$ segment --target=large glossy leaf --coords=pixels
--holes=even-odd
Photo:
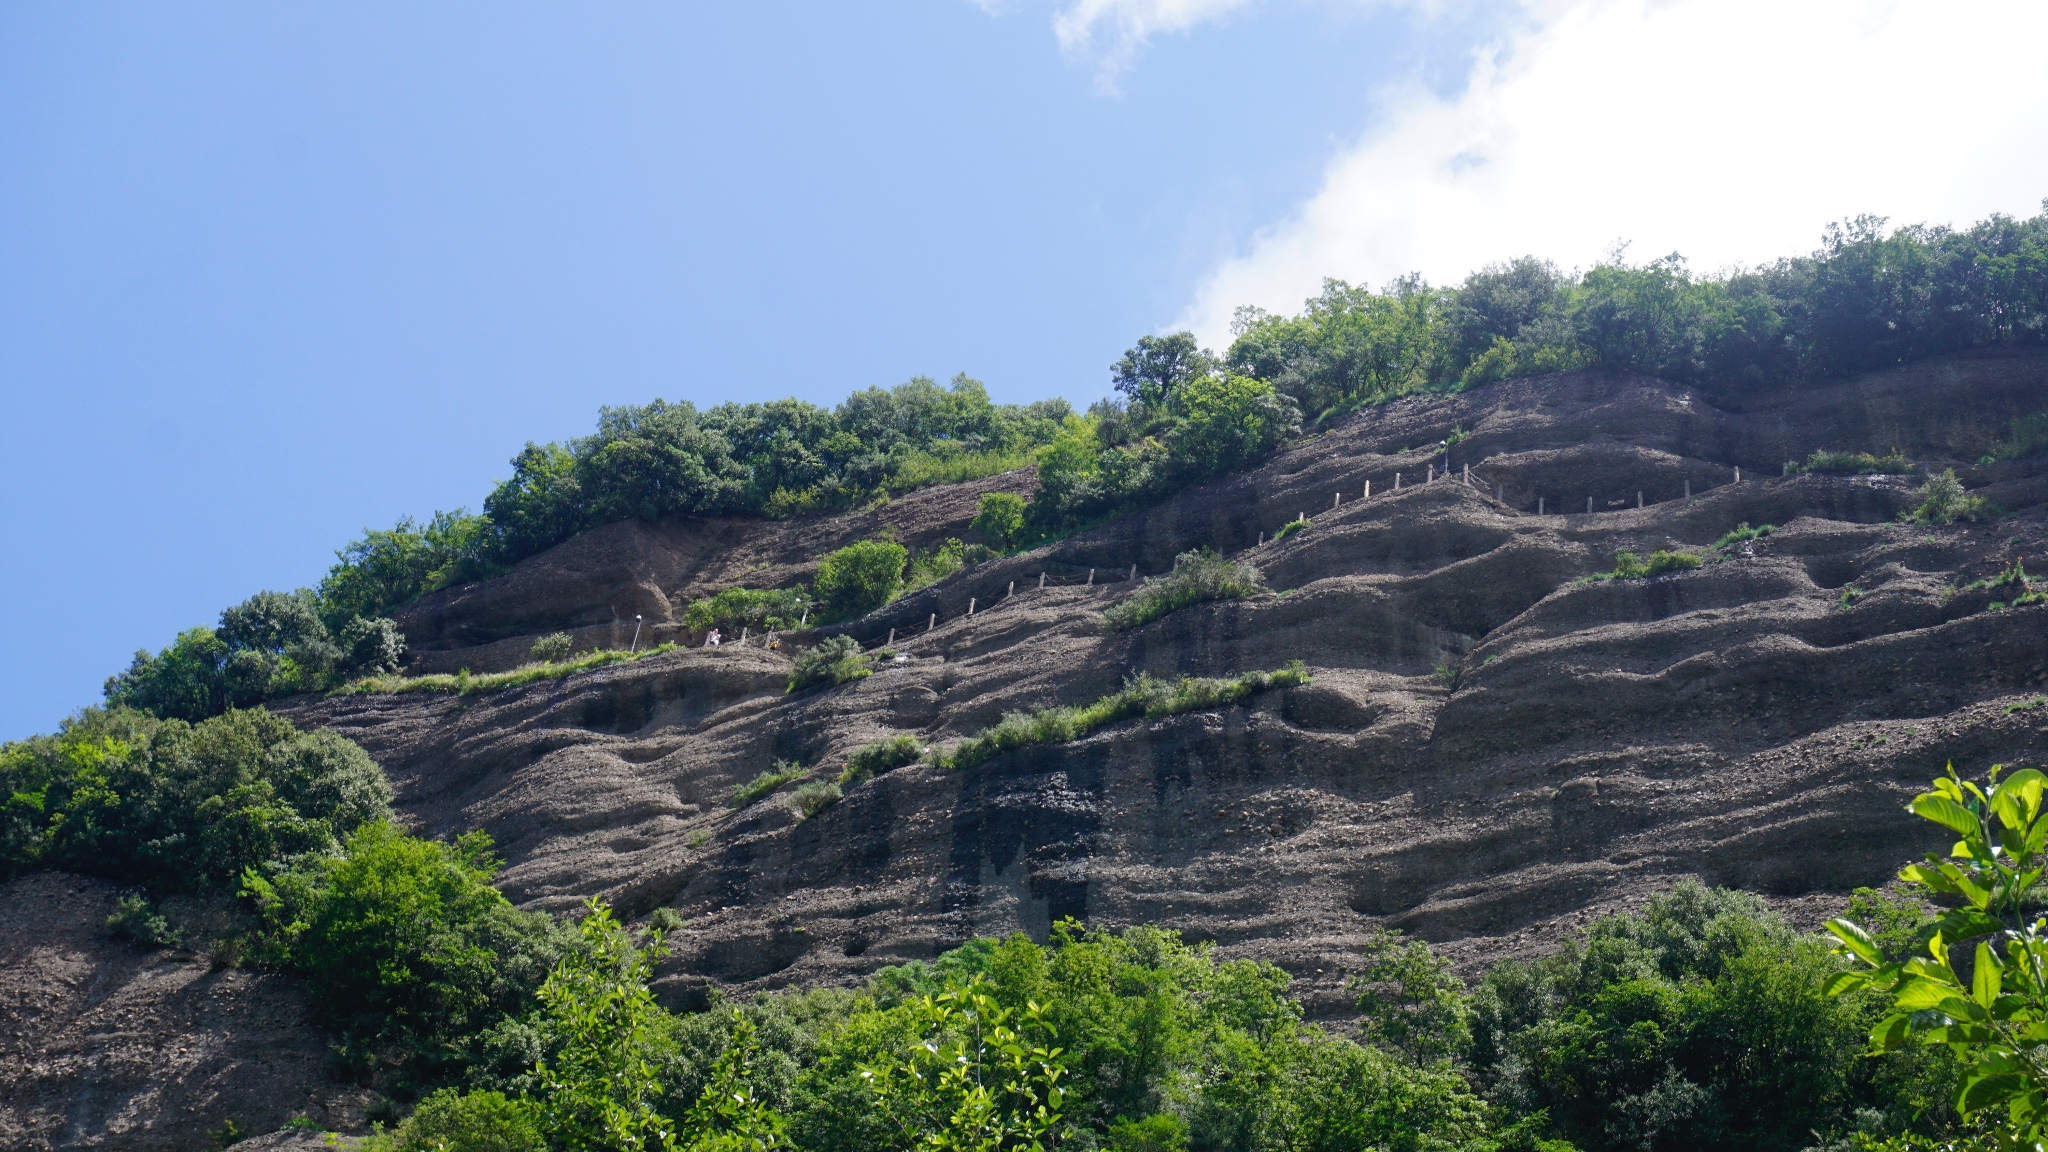
[[[1988,942],[1980,942],[1976,950],[1972,976],[1972,998],[1982,1007],[1989,1010],[1998,999],[2001,988],[2001,964]]]
[[[1871,977],[1867,971],[1838,972],[1830,977],[1824,988],[1824,996],[1835,997],[1870,986],[1872,982]]]
[[[1957,1098],[1957,1110],[1966,1115],[1981,1108],[1998,1104],[2027,1090],[2026,1080],[2017,1073],[2006,1072],[1968,1080]]]
[[[1874,966],[1884,964],[1883,951],[1868,934],[1856,924],[1846,919],[1835,919],[1826,922],[1825,928],[1840,940],[1846,950]]]
[[[1908,809],[1917,815],[1946,827],[1967,839],[1977,837],[1980,833],[1980,825],[1976,815],[1954,800],[1947,797],[1933,794],[1923,794],[1915,797]]]
[[[2018,804],[2024,815],[2025,820],[2029,821],[2039,814],[2044,793],[2048,788],[2048,776],[2036,769],[2026,768],[2013,773],[2000,784],[1997,794],[2009,797]]]
[[[1912,864],[1901,871],[1901,878],[1913,883],[1918,883],[1938,893],[1951,894],[1959,894],[1954,882],[1942,869],[1920,864]]]
[[[1895,1008],[1902,1011],[1942,1010],[1945,1003],[1957,998],[1960,992],[1958,987],[1931,979],[1917,977],[1908,979],[1897,993],[1894,1003]]]
[[[1870,1035],[1874,1050],[1880,1052],[1894,1052],[1905,1048],[1909,1043],[1913,1028],[1911,1015],[1900,1013],[1886,1018],[1873,1028]]]

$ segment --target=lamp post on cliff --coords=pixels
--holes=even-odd
[[[641,628],[642,615],[636,614],[635,619],[636,625],[631,647],[631,652],[637,652],[637,644]]]

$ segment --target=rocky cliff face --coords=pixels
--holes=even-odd
[[[355,737],[392,773],[406,817],[434,833],[482,826],[498,839],[513,900],[555,909],[602,894],[636,917],[668,904],[688,917],[662,983],[682,1003],[706,989],[842,980],[982,934],[1044,931],[1067,915],[1105,926],[1157,922],[1293,970],[1313,1005],[1334,1008],[1358,941],[1383,924],[1425,936],[1468,961],[1551,946],[1580,920],[1691,874],[1815,909],[1932,847],[1901,803],[1948,759],[1966,770],[2043,758],[2048,607],[1990,610],[1993,594],[1953,589],[2042,550],[2048,463],[1973,464],[2019,417],[2048,408],[2048,358],[1997,357],[1919,364],[1734,412],[1657,379],[1583,375],[1520,381],[1363,411],[1251,473],[1028,554],[978,566],[839,630],[902,654],[870,678],[836,689],[785,696],[785,651],[693,649],[491,696],[340,697],[299,703],[289,715]],[[565,627],[609,643],[614,611],[668,638],[683,601],[735,583],[766,586],[802,575],[806,559],[891,521],[910,539],[962,531],[981,489],[1029,487],[1015,476],[914,496],[874,513],[793,523],[617,524],[528,561],[509,577],[424,601],[404,623],[423,669],[508,667],[535,634]],[[777,796],[734,812],[730,790],[782,758],[831,777],[854,748],[898,733],[944,744],[1020,709],[1093,701],[1134,673],[1219,675],[1299,661],[1315,683],[1213,711],[1115,725],[1077,743],[1008,754],[969,772],[913,766],[880,776],[807,821]],[[1901,525],[1912,487],[1900,477],[1782,476],[1783,464],[1819,449],[1893,449],[1925,463],[1951,464],[2012,515],[1992,525]],[[1280,595],[1186,609],[1126,634],[1107,634],[1100,614],[1180,551],[1202,545],[1252,560]],[[1585,584],[1618,550],[1707,545],[1743,522],[1779,530],[1694,572]],[[1259,541],[1300,513],[1314,525],[1277,543]]]

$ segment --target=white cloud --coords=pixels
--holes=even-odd
[[[1415,90],[1388,96],[1376,129],[1330,165],[1320,189],[1297,212],[1210,275],[1179,322],[1220,347],[1234,306],[1246,303],[1292,313],[1327,275],[1376,285],[1410,270],[1447,283],[1488,262],[1530,252],[1570,266],[1589,265],[1620,240],[1637,261],[1677,250],[1703,270],[1812,250],[1825,223],[1867,211],[1900,222],[1966,223],[1995,211],[2032,215],[2048,192],[2048,73],[2038,49],[2048,38],[2048,5],[2035,0],[1864,0],[1581,0],[1561,4],[1480,61],[1462,95],[1444,100]]]
[[[1113,86],[1115,77],[1129,66],[1136,55],[1155,34],[1183,32],[1199,24],[1217,19],[1250,4],[1253,0],[1071,0],[1055,11],[1052,24],[1062,49],[1072,55],[1093,57],[1099,62],[1098,82],[1106,87]]]

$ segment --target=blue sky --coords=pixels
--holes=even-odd
[[[967,370],[1004,400],[1100,395],[1109,362],[1139,334],[1187,323],[1215,340],[1235,303],[1291,308],[1326,274],[1377,282],[1412,267],[1441,280],[1521,250],[1584,263],[1626,228],[1658,252],[1681,246],[1719,263],[1806,248],[1827,219],[1872,209],[1910,218],[2036,209],[2048,175],[2015,141],[2044,138],[2039,67],[1987,68],[1982,57],[2039,39],[1995,36],[1931,103],[1945,111],[1995,96],[2006,111],[1941,146],[1970,178],[1931,187],[1918,166],[1858,167],[1867,133],[1803,159],[1739,137],[1692,133],[1733,171],[1760,158],[1805,171],[1794,189],[1655,205],[1641,186],[1699,161],[1614,124],[1636,115],[1726,119],[1730,97],[1655,96],[1689,67],[1725,77],[1727,57],[1668,57],[1752,3],[1136,0],[993,4],[912,0],[893,4],[27,4],[0,5],[0,472],[7,529],[0,557],[0,740],[51,728],[129,659],[260,588],[310,585],[361,528],[479,501],[520,444],[586,432],[600,403],[800,397],[826,404],[859,387]],[[1815,115],[1877,96],[1823,68],[1787,94],[1783,66],[1845,37],[1819,20],[1766,36],[1752,66],[1778,77],[1779,111]],[[1902,44],[1926,55],[1938,7],[1904,0],[1849,26],[1871,58]],[[1560,165],[1579,189],[1612,181],[1617,194],[1557,200]]]

